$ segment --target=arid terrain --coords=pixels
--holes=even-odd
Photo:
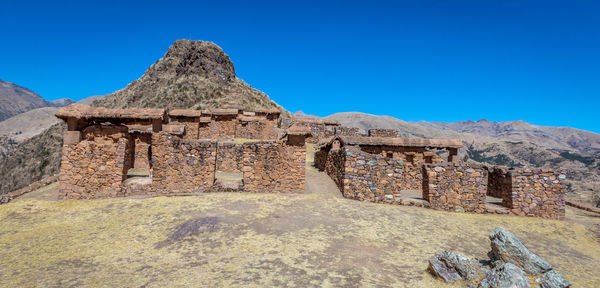
[[[0,259],[0,287],[54,287],[77,286],[130,287],[200,286],[213,287],[243,286],[248,287],[463,287],[464,283],[447,284],[427,273],[427,260],[439,251],[452,250],[467,256],[485,259],[490,248],[488,234],[498,225],[513,232],[533,251],[548,261],[577,287],[595,287],[600,285],[600,244],[589,228],[600,225],[600,216],[568,207],[564,221],[501,215],[483,215],[446,212],[414,207],[368,203],[342,198],[331,178],[307,164],[307,190],[305,194],[277,194],[212,193],[183,197],[125,198],[81,201],[56,201],[58,185],[54,183],[16,199],[9,204],[0,206]]]

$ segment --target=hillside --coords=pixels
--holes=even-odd
[[[236,78],[234,66],[228,55],[224,53],[222,49],[214,43],[205,41],[177,40],[167,51],[165,55],[150,67],[142,77],[129,84],[126,88],[107,95],[104,99],[97,101],[92,105],[116,108],[137,107],[170,108],[189,108],[204,109],[231,106],[242,107],[247,110],[252,110],[256,108],[268,108],[277,107],[286,115],[288,115],[286,111],[270,99],[266,94],[253,88],[240,79]]]
[[[569,197],[589,202],[593,187],[599,187],[596,183],[600,183],[600,134],[571,128],[537,126],[522,121],[494,122],[486,120],[449,123],[428,122],[424,121],[416,122],[409,122],[388,116],[379,116],[356,112],[345,112],[330,115],[324,118],[338,121],[346,126],[357,127],[365,131],[371,128],[379,128],[398,129],[401,137],[450,138],[461,138],[465,144],[465,148],[458,152],[460,158],[478,162],[510,166],[545,167],[561,168],[565,170],[569,179]]]
[[[53,101],[46,101],[41,96],[26,88],[17,85],[13,83],[4,81],[0,79],[0,121],[33,109],[44,107],[61,107],[73,103],[73,101],[69,99],[61,99]]]

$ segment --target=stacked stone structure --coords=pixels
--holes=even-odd
[[[437,165],[423,165],[423,199],[429,202],[431,208],[463,212],[469,212],[482,213],[486,212],[486,197],[488,176],[488,172],[485,167],[468,165],[465,163],[446,163]]]
[[[566,176],[559,172],[547,169],[512,168],[500,167],[487,168],[490,170],[490,177],[488,183],[488,195],[494,196],[502,199],[502,205],[510,209],[512,214],[524,216],[535,216],[558,219],[564,217],[565,209],[565,199],[564,199],[566,188],[564,184]]]
[[[243,111],[236,108],[228,108],[224,109],[202,110],[194,110],[176,109],[169,112],[170,122],[185,125],[184,139],[230,139],[237,138],[256,139],[273,140],[277,139],[277,133],[278,121],[280,114],[279,110],[274,108],[270,109],[258,109],[255,112]]]
[[[179,110],[170,111],[169,118],[163,109],[116,109],[96,108],[80,105],[70,105],[59,110],[56,115],[67,122],[69,128],[64,137],[63,156],[60,177],[60,192],[63,199],[80,199],[114,197],[140,194],[147,195],[168,195],[197,193],[219,190],[215,183],[217,171],[243,174],[239,191],[252,192],[276,192],[281,193],[300,192],[304,190],[304,173],[305,161],[304,134],[291,134],[284,140],[263,140],[263,138],[275,138],[279,112],[272,109],[258,111],[255,115],[244,115],[236,109],[194,110],[189,111]],[[130,168],[150,169],[150,176],[141,181],[128,181],[127,176]],[[253,128],[238,124],[246,121],[241,117],[254,117],[264,125]],[[232,138],[241,135],[256,138],[240,141]],[[202,138],[203,133],[211,137]]]
[[[369,129],[368,132],[368,136],[371,137],[399,137],[399,135],[398,130],[394,129]]]
[[[403,180],[401,186],[403,190],[420,190],[422,183],[422,176],[421,165],[427,163],[442,163],[446,161],[432,151],[439,150],[449,150],[456,151],[462,144],[461,140],[451,139],[429,139],[407,138],[376,137],[352,136],[336,136],[330,138],[326,141],[321,143],[321,149],[325,154],[330,150],[333,145],[341,145],[357,147],[362,152],[372,155],[378,155],[387,158],[397,160],[402,160],[403,166]],[[449,156],[448,161],[452,161],[454,158]]]
[[[422,185],[422,174],[420,165],[413,162],[407,162],[401,152],[406,151],[420,151],[427,152],[426,148],[458,147],[460,141],[454,140],[397,138],[396,139],[377,137],[346,137],[336,136],[322,143],[315,155],[315,165],[320,169],[326,171],[339,187],[345,197],[376,202],[397,198],[402,190],[420,190]],[[397,154],[382,152],[396,150]]]
[[[492,209],[486,209],[485,197],[490,196],[502,199],[502,205],[507,209],[506,213],[522,216],[531,216],[556,219],[564,218],[565,208],[565,195],[564,175],[549,169],[540,169],[491,167],[452,163],[437,165],[423,165],[423,198],[430,202],[431,207],[449,210],[465,211],[479,213],[486,213],[498,210]]]
[[[359,128],[353,127],[337,126],[339,127],[335,127],[335,135],[344,136],[349,136],[353,137],[362,136],[360,132]]]

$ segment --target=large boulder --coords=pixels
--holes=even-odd
[[[443,279],[447,282],[451,282],[458,279],[459,280],[463,279],[470,280],[476,279],[481,273],[479,262],[475,259],[469,259],[463,256],[450,251],[445,251],[437,254],[429,260],[429,271],[433,274]]]
[[[535,281],[539,283],[540,283],[540,287],[545,288],[566,288],[571,287],[571,283],[565,279],[563,277],[559,272],[555,270],[552,270],[545,273]]]
[[[529,288],[530,286],[527,278],[523,270],[511,263],[503,263],[493,268],[480,283],[478,287],[481,288]]]
[[[490,257],[493,263],[511,263],[516,265],[529,274],[536,275],[546,272],[552,269],[552,266],[542,258],[531,252],[515,235],[501,227],[496,227],[490,235],[491,245]]]

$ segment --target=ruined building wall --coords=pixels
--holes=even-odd
[[[464,163],[444,163],[446,164],[428,165],[422,165],[423,181],[423,198],[430,203],[431,208],[464,212],[484,213],[486,210],[485,204],[486,198],[488,172],[484,167],[476,166],[472,167]]]
[[[153,133],[152,139],[153,169],[152,189],[159,194],[174,194],[204,192],[210,191],[214,181],[216,154],[216,142],[205,140],[184,140],[179,137],[160,132],[161,133]]]
[[[399,137],[398,131],[395,129],[369,129],[368,132],[368,136],[371,137]]]
[[[346,153],[345,148],[340,148],[336,149],[324,149],[320,150],[315,153],[315,166],[319,169],[326,172],[332,179],[336,184],[341,192],[343,193],[344,189],[345,166],[346,162]]]
[[[237,121],[236,116],[238,115],[225,115],[223,116],[219,116],[215,118],[210,122],[209,126],[210,135],[209,133],[211,139],[220,138],[235,138],[236,134],[236,125]]]
[[[380,202],[400,197],[400,192],[406,188],[403,187],[404,179],[404,164],[402,160],[387,158],[380,155],[376,155],[363,152],[355,147],[346,146],[345,153],[345,163],[343,193],[344,197],[363,201]]]
[[[120,196],[121,190],[121,184],[133,162],[133,142],[127,131],[127,126],[90,126],[82,131],[82,142],[64,145],[59,178],[60,182],[60,198],[65,199],[83,199],[113,197]]]
[[[216,170],[224,172],[237,173],[241,172],[243,165],[243,151],[244,150],[240,149],[241,145],[231,142],[218,142],[216,152],[217,157],[216,164]]]
[[[336,126],[334,131],[335,135],[346,136],[361,136],[359,129],[359,128],[352,127]]]
[[[152,135],[147,133],[133,133],[132,136],[134,143],[134,163],[133,168],[144,169],[149,169],[149,150],[151,145],[151,141]]]
[[[212,139],[213,137],[211,130],[211,123],[209,122],[202,122],[198,124],[198,139]]]
[[[236,129],[236,138],[257,139],[270,140],[274,140],[277,138],[276,125],[275,121],[271,120],[262,120],[260,121],[238,121]]]
[[[193,118],[184,118],[170,123],[175,124],[179,124],[184,125],[185,129],[185,132],[183,136],[183,139],[190,140],[195,139],[199,139],[199,123]]]
[[[405,175],[404,188],[410,190],[421,190],[422,186],[422,172],[421,165],[427,163],[432,163],[436,164],[445,162],[443,161],[445,160],[433,152],[421,147],[408,147],[386,146],[361,146],[360,149],[367,153],[378,155],[404,161],[404,173]]]
[[[535,169],[520,168],[507,171],[512,183],[511,199],[510,202],[511,213],[522,216],[535,216],[547,218],[558,219],[563,218],[565,214],[565,197],[566,188],[564,182],[566,176],[556,171],[545,169]]]
[[[306,151],[304,146],[295,146],[287,145],[281,141],[261,141],[241,144],[240,146],[243,151],[243,167],[242,167],[244,187],[244,191],[249,192],[283,193],[296,192],[303,192],[305,188],[305,171]]]
[[[503,201],[503,206],[507,207],[511,207],[512,197],[512,179],[508,173],[507,168],[495,167],[489,167],[488,170],[489,175],[488,180],[487,195],[492,197],[501,198]]]

